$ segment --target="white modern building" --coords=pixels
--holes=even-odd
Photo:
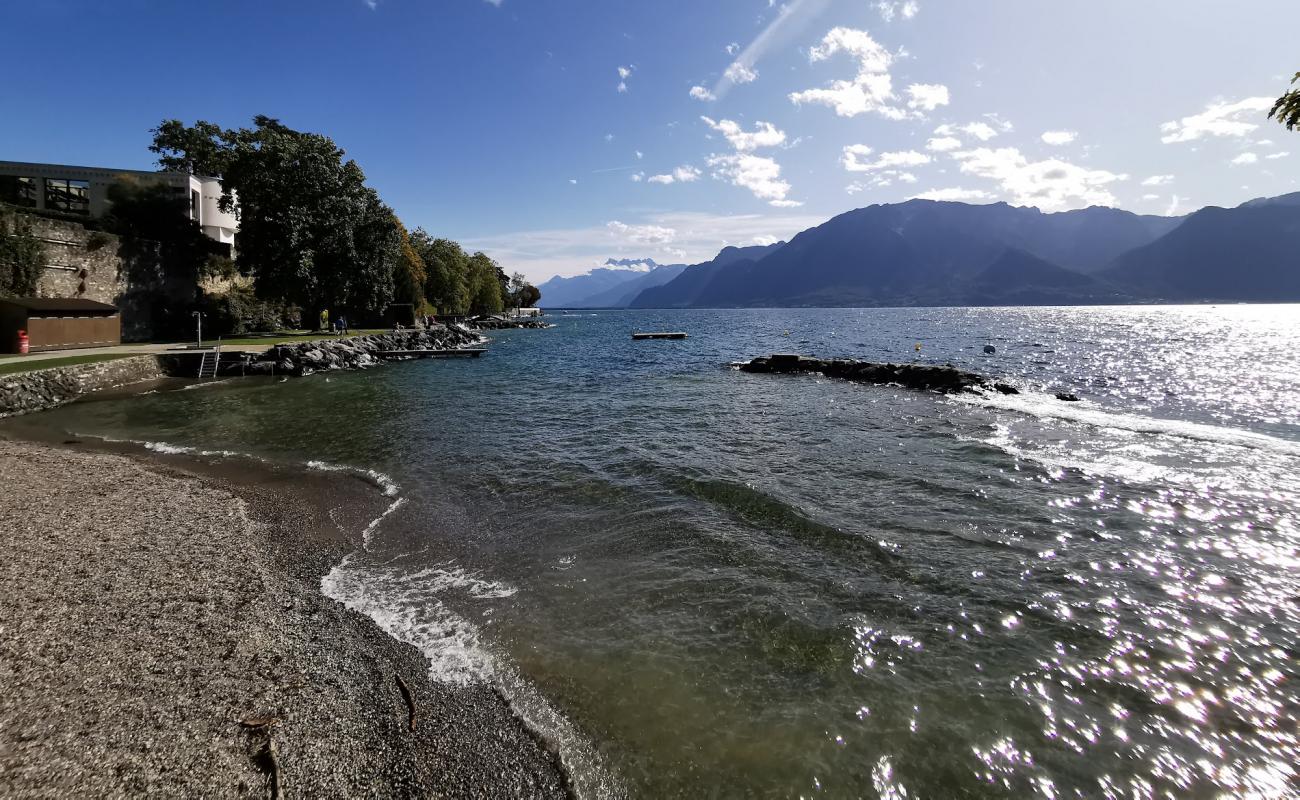
[[[106,213],[111,203],[108,197],[108,188],[119,180],[132,180],[142,183],[163,183],[187,195],[189,217],[197,222],[208,237],[234,248],[238,225],[235,213],[220,210],[221,184],[217,178],[195,176],[180,172],[157,172],[91,167],[0,161],[0,201],[14,206],[53,211],[70,216],[99,217]]]

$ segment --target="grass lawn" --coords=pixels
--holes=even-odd
[[[6,359],[0,362],[0,376],[5,375],[52,368],[107,361],[134,357],[139,354],[94,354],[35,360],[15,359]]]

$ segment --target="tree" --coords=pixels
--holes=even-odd
[[[222,177],[228,164],[230,152],[228,142],[233,133],[225,131],[215,124],[200,120],[191,127],[187,127],[179,120],[164,120],[157,128],[151,129],[154,138],[149,150],[160,155],[158,162],[161,169],[211,177]]]
[[[1269,119],[1276,119],[1289,130],[1294,130],[1300,123],[1300,87],[1286,93],[1277,100],[1269,114]],[[1293,78],[1291,84],[1295,85],[1300,79],[1300,71]]]
[[[537,287],[530,284],[526,284],[521,291],[516,307],[527,308],[535,307],[542,295],[540,291]]]
[[[412,246],[426,266],[425,297],[442,314],[463,314],[468,312],[471,304],[469,279],[469,258],[457,242],[446,239],[434,239],[420,227],[409,236]]]
[[[501,278],[504,274],[496,262],[482,252],[476,252],[469,260],[469,279],[470,311],[476,314],[500,313],[504,307],[502,295],[502,282]]]
[[[378,314],[393,298],[395,272],[400,254],[399,226],[392,212],[366,184],[363,170],[326,136],[293,130],[273,118],[258,115],[252,128],[223,130],[202,120],[189,129],[174,119],[156,127],[151,150],[160,154],[160,167],[219,174],[223,187],[222,207],[237,208],[240,224],[237,262],[242,272],[253,275],[258,296],[301,306],[313,320],[325,309]]]
[[[30,220],[26,215],[7,213],[0,207],[0,297],[23,297],[35,294],[44,265],[44,244],[34,234]]]
[[[398,303],[409,303],[416,307],[417,313],[423,313],[427,302],[425,298],[425,288],[428,278],[425,263],[412,245],[411,237],[398,219],[394,218],[399,234],[398,256],[394,279],[394,301]]]

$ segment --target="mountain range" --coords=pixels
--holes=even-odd
[[[596,284],[577,305],[588,307],[677,308],[710,307],[988,305],[1058,305],[1111,303],[1300,301],[1300,193],[1250,201],[1234,208],[1207,207],[1184,217],[1146,216],[1103,206],[1053,213],[1001,203],[982,205],[924,200],[871,206],[846,212],[785,242],[766,246],[724,248],[713,260],[695,265],[652,268],[649,273],[594,269],[589,279]],[[564,294],[547,296],[548,286],[558,281],[561,289],[580,279],[572,278],[543,283],[543,304],[552,307],[569,305]]]
[[[545,308],[620,308],[629,306],[642,290],[669,282],[687,268],[685,264],[659,265],[652,259],[610,259],[602,266],[585,274],[569,277],[556,276],[538,286],[542,296],[539,305]]]

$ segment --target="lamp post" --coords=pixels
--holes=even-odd
[[[203,315],[202,312],[197,311],[193,311],[192,314],[196,320],[197,349],[202,347],[202,319]]]

